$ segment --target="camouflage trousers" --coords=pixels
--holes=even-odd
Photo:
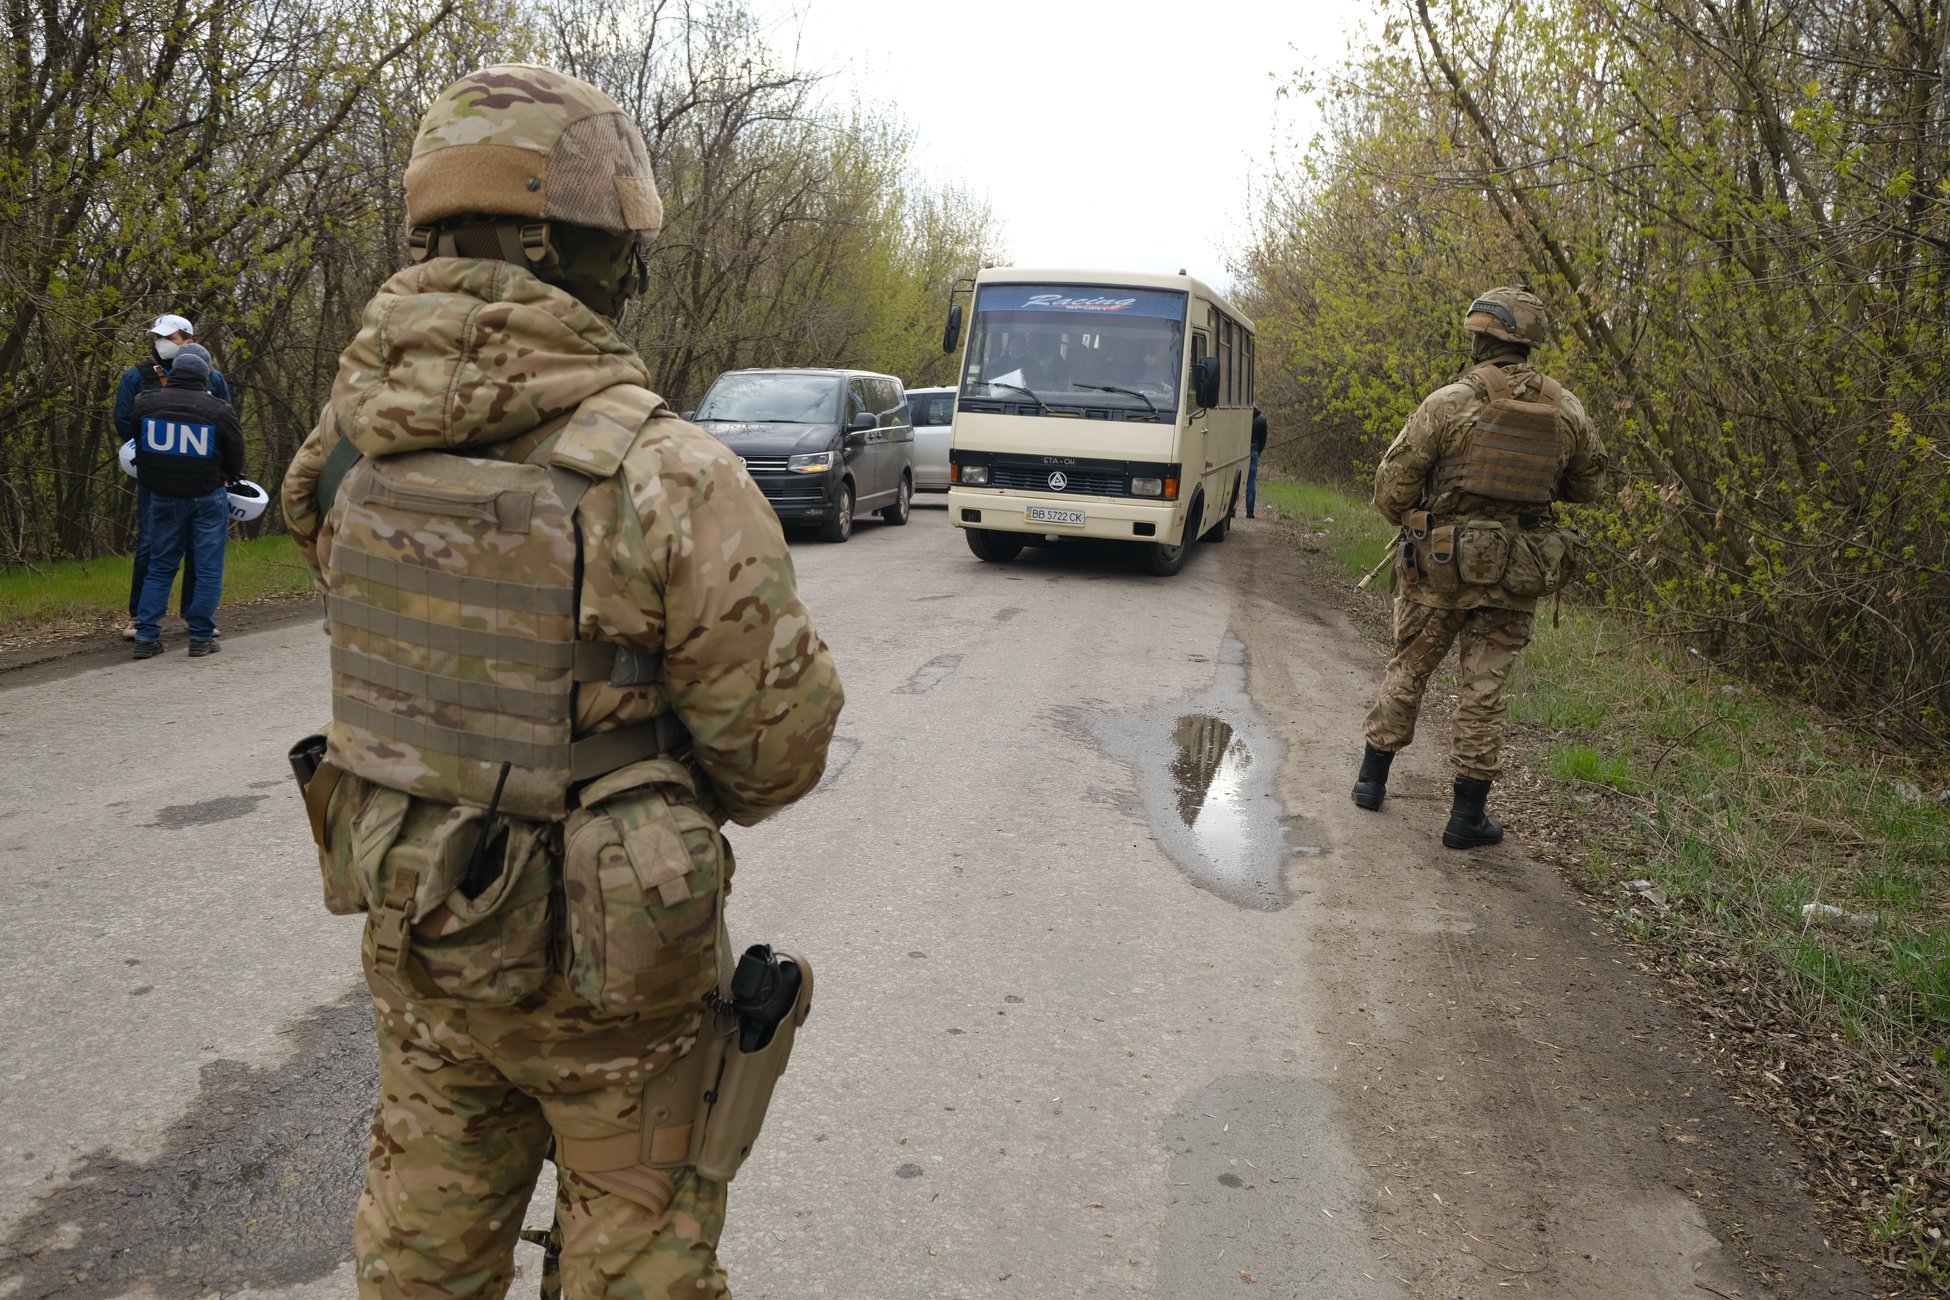
[[[1534,613],[1487,607],[1459,609],[1425,605],[1397,597],[1394,613],[1394,652],[1387,665],[1379,697],[1365,720],[1367,743],[1392,753],[1412,742],[1426,686],[1454,642],[1459,652],[1460,698],[1452,740],[1452,762],[1461,776],[1493,780],[1500,771],[1501,746],[1508,710],[1505,694],[1510,672],[1533,634]]]
[[[689,1018],[654,1023],[592,1012],[569,997],[558,975],[524,1004],[494,1006],[415,998],[373,973],[368,943],[368,972],[375,999],[381,1094],[354,1232],[361,1300],[428,1300],[458,1296],[499,1298],[512,1284],[514,1246],[553,1133],[594,1140],[636,1130],[643,1082],[691,1047],[695,1026]],[[726,1185],[682,1170],[671,1184],[659,1176],[581,1175],[558,1168],[557,1220],[562,1234],[562,1293],[577,1300],[729,1300],[726,1278],[715,1257],[726,1209]]]

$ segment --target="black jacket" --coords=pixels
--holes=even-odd
[[[1268,423],[1266,417],[1255,409],[1252,423],[1251,444],[1254,451],[1263,451],[1266,445],[1268,436]]]
[[[200,497],[244,477],[244,451],[240,423],[231,404],[211,395],[200,380],[176,379],[166,385],[141,392],[134,401],[131,417],[136,443],[137,482],[149,491],[172,497]]]

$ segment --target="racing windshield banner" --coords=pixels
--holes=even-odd
[[[1185,316],[1185,296],[1181,293],[1151,290],[1076,286],[1039,286],[989,285],[982,287],[977,312],[1044,313],[1061,316],[1104,317],[1146,317],[1182,322]]]

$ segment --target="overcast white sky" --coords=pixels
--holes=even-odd
[[[1075,0],[978,0],[974,3],[879,0],[758,0],[781,45],[798,38],[801,67],[833,74],[835,91],[888,99],[916,132],[916,158],[924,172],[986,196],[1001,222],[1010,260],[1017,264],[1174,272],[1183,268],[1209,282],[1228,284],[1227,255],[1243,244],[1250,178],[1264,173],[1275,136],[1310,132],[1311,106],[1275,95],[1300,67],[1339,65],[1355,27],[1375,8],[1370,0],[1232,0],[1228,3],[1079,3]]]

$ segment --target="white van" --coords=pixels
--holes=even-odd
[[[950,457],[956,397],[956,389],[942,388],[907,389],[906,393],[910,406],[914,438],[913,459],[916,492],[947,492],[950,487]]]

